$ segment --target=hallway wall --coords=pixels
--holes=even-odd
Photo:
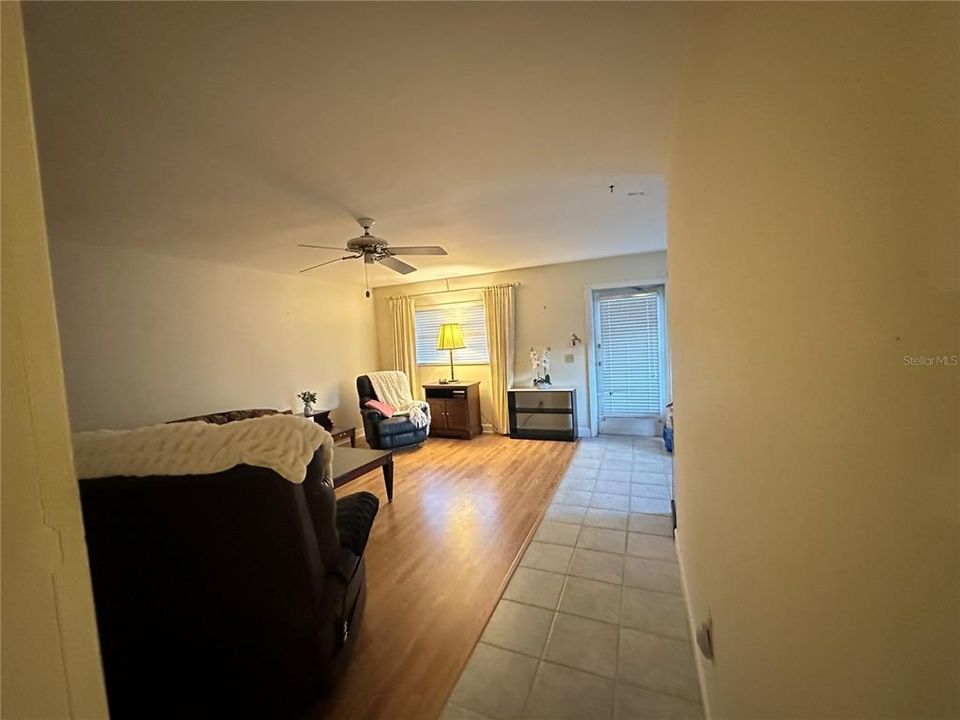
[[[2,560],[2,654],[0,684],[2,718],[39,720],[96,719],[108,717],[78,488],[74,474],[37,157],[19,2],[0,3],[2,15],[2,191],[2,418],[2,484],[0,488]]]
[[[668,179],[671,306],[680,556],[694,615],[714,620],[715,660],[702,664],[709,715],[714,718],[939,718],[960,716],[960,627],[958,489],[960,282],[958,278],[958,89],[960,5],[952,4],[717,4],[699,7],[675,129]]]

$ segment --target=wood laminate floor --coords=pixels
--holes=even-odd
[[[419,449],[395,453],[394,503],[388,505],[379,469],[338,489],[338,496],[364,489],[381,497],[380,509],[367,548],[367,606],[352,657],[334,695],[313,710],[311,717],[343,720],[402,719],[434,720],[438,716],[500,596],[507,579],[574,452],[575,443],[521,440],[486,434],[469,441],[431,439]]]

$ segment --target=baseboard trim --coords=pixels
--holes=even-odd
[[[712,714],[708,695],[706,689],[704,662],[703,657],[696,642],[696,636],[697,626],[696,617],[690,602],[690,595],[688,590],[687,577],[683,560],[682,544],[679,526],[674,532],[674,537],[683,593],[684,601],[686,607],[689,630],[689,636],[696,665],[704,716],[704,720],[712,720]]]

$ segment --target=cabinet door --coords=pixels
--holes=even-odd
[[[446,410],[447,430],[468,431],[467,402],[465,396],[461,398],[448,400],[446,404]]]
[[[428,398],[427,401],[430,407],[431,415],[431,427],[436,430],[443,430],[447,429],[447,400],[440,398]]]

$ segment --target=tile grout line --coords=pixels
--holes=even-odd
[[[570,577],[569,570],[572,563],[573,553],[572,551],[564,573],[564,581],[557,599],[556,607],[553,612],[549,629],[537,659],[537,664],[532,685],[528,690],[521,711],[521,716],[525,716],[536,685],[537,680],[540,675],[545,659],[546,649],[553,634],[556,623],[559,616],[559,607],[562,600],[567,580]]]
[[[553,613],[555,615],[564,615],[589,620],[623,629],[633,630],[639,632],[674,641],[685,642],[692,639],[688,636],[683,638],[652,630],[623,625],[622,622],[614,623],[594,617],[559,609],[560,598],[558,597],[557,608],[551,609],[543,606],[503,597],[501,600],[531,608]],[[540,657],[517,649],[500,645],[493,641],[484,639],[482,635],[478,642],[480,642],[529,657]],[[648,591],[642,588],[638,588],[599,581],[595,581],[629,590],[638,590],[655,593],[658,591]],[[675,598],[681,598],[683,596],[666,593],[657,593]],[[564,578],[591,580],[590,578],[582,578],[578,576],[572,575]],[[547,639],[548,640],[553,628],[553,621]]]
[[[625,573],[625,555],[624,558],[624,566],[621,578],[617,630],[616,632],[614,674],[613,705],[611,709],[611,717],[616,717],[617,700],[619,695],[620,669],[620,648],[622,631],[623,609],[623,595],[624,589],[623,580]]]
[[[610,447],[605,441],[597,456],[583,456],[593,462],[598,462],[597,468],[577,464],[576,454],[556,487],[540,523],[550,521],[577,527],[574,544],[556,543],[536,538],[536,532],[517,563],[515,570],[521,567],[562,576],[563,580],[559,593],[552,609],[530,603],[501,596],[494,612],[504,600],[524,606],[552,612],[549,628],[539,654],[534,656],[522,651],[504,647],[480,638],[477,645],[482,643],[500,650],[536,660],[536,666],[530,686],[526,690],[521,712],[524,717],[528,711],[534,689],[546,664],[551,664],[613,683],[612,702],[608,718],[615,718],[622,685],[637,687],[649,692],[703,708],[703,704],[631,681],[620,679],[620,651],[622,631],[626,629],[677,642],[689,642],[690,638],[679,638],[654,631],[626,627],[623,622],[624,597],[629,589],[670,597],[685,599],[685,595],[626,584],[625,579],[627,558],[678,565],[679,561],[631,554],[625,549],[621,552],[613,552],[579,545],[583,528],[590,528],[624,533],[624,540],[628,541],[631,533],[641,535],[669,538],[675,546],[675,539],[663,534],[629,530],[629,519],[633,514],[668,517],[667,513],[653,513],[632,510],[632,499],[636,497],[648,500],[668,500],[670,499],[631,494],[605,493],[595,490],[598,482],[618,482],[622,481],[601,480],[597,477],[583,479],[593,483],[590,490],[563,487],[563,483],[570,475],[571,469],[578,473],[589,473],[598,477],[602,471],[603,459]],[[608,676],[545,658],[547,649],[554,634],[560,614],[600,623],[616,628],[614,675],[612,679]],[[618,621],[614,623],[574,612],[560,610],[571,578],[619,588],[617,614]],[[596,552],[619,557],[621,570],[619,583],[585,577],[573,573],[573,563],[577,550]],[[533,542],[571,549],[563,573],[522,564]],[[590,510],[625,513],[627,517],[627,527],[622,529],[587,524],[586,517]],[[581,519],[575,523],[548,518],[549,508],[556,504],[575,507],[582,511]],[[627,498],[627,509],[598,507],[592,504],[593,496],[597,493]],[[586,506],[569,503],[556,503],[557,494],[564,491],[586,493],[590,498]],[[644,483],[634,482],[633,472],[647,472],[665,475],[670,475],[651,468],[637,470],[631,461],[629,471],[626,467],[606,468],[610,471],[631,473],[629,485],[639,484],[658,485],[661,483]],[[637,448],[627,443],[617,443],[615,446],[636,454]],[[451,702],[447,703],[456,707],[463,707]],[[670,485],[668,476],[666,485]],[[470,708],[462,708],[474,712]]]
[[[546,661],[546,652],[553,634],[560,614],[559,610],[568,581],[571,576],[570,572],[576,547],[574,545],[566,564],[563,583],[559,594],[547,634],[540,651],[532,685],[528,690],[521,711],[521,716],[525,716],[532,698],[534,688]],[[578,530],[577,534],[578,538],[582,524],[577,524]],[[524,558],[529,550],[529,546],[524,553]]]
[[[623,557],[631,557],[658,562],[674,564],[678,564],[676,561],[642,555],[637,555],[626,552],[621,553],[607,550],[600,550],[583,546],[573,545],[568,545],[561,543],[552,542],[545,540],[537,540],[535,537],[531,542],[535,542],[562,547],[568,547],[574,550],[587,550],[587,551],[604,553],[608,555],[620,555]],[[645,535],[653,537],[662,537],[669,540],[666,536],[650,533],[631,533],[634,534]],[[554,572],[560,575],[555,571],[545,571],[548,572]],[[607,528],[597,528],[601,530]],[[540,568],[530,568],[534,570]]]
[[[535,671],[533,685],[528,689],[523,708],[525,714],[537,680],[544,664],[549,663],[574,671],[611,681],[610,677],[581,668],[571,666],[564,663],[546,658],[546,650],[554,631],[558,619],[561,614],[599,622],[617,628],[616,641],[615,672],[612,681],[614,685],[614,699],[613,713],[615,713],[620,684],[626,684],[702,707],[702,703],[695,703],[686,698],[668,693],[620,678],[620,637],[624,629],[630,630],[680,642],[689,641],[689,638],[681,638],[652,631],[624,626],[622,621],[623,607],[623,595],[629,588],[663,595],[684,598],[679,595],[629,586],[622,581],[618,584],[589,578],[581,578],[570,573],[573,560],[573,553],[571,553],[571,559],[567,561],[567,568],[563,575],[564,579],[551,620],[551,624],[542,648],[538,656],[534,656],[519,650],[503,647],[491,642],[480,640],[491,646],[537,660],[537,667]],[[618,615],[617,624],[567,611],[561,612],[560,607],[570,577],[580,579],[585,579],[620,588]],[[519,601],[502,598],[511,602],[549,611],[549,609]],[[625,562],[627,557],[633,557],[623,553],[607,553],[613,555],[620,555]]]
[[[514,654],[537,661],[537,670],[535,674],[534,685],[537,674],[544,663],[558,666],[568,670],[574,671],[619,684],[629,685],[647,691],[677,699],[693,705],[702,705],[702,701],[696,702],[684,697],[629,680],[619,678],[619,651],[617,663],[617,674],[612,677],[578,667],[556,660],[545,658],[546,643],[544,649],[538,657],[515,649],[507,648],[482,639],[478,644],[482,644],[502,651]],[[655,636],[672,640],[678,640],[677,638],[660,635],[656,633],[647,633]],[[633,629],[616,626],[620,629]],[[558,612],[554,615],[566,614]],[[618,639],[618,652],[619,650],[619,637]],[[553,630],[551,625],[551,635]]]
[[[637,590],[673,597],[684,598],[683,594],[677,595],[678,594],[654,590],[646,588],[629,586],[625,582],[624,576],[626,570],[625,566],[627,557],[639,557],[640,559],[651,560],[655,562],[671,562],[666,560],[629,555],[626,551],[619,553],[606,551],[594,550],[598,552],[606,552],[612,555],[619,555],[623,558],[624,567],[620,584],[611,583],[593,578],[579,578],[620,588],[618,600],[619,604],[618,609],[618,623],[614,626],[617,628],[616,641],[615,671],[614,684],[614,690],[612,714],[616,715],[617,700],[619,696],[619,688],[621,683],[632,685],[654,692],[659,692],[645,686],[620,679],[620,639],[622,629],[630,629],[667,639],[678,640],[682,642],[690,638],[680,638],[651,631],[628,627],[623,624],[623,597],[628,590]],[[600,528],[597,526],[587,524],[586,519],[586,514],[592,509],[611,510],[615,512],[625,512],[606,508],[595,508],[588,505],[582,519],[579,523],[566,523],[579,525],[582,531],[583,527],[597,527],[600,529],[610,529],[625,533],[629,539],[629,517],[633,511],[626,511],[628,516],[628,527],[623,530],[616,528]],[[554,662],[546,660],[545,653],[557,619],[561,613],[559,605],[551,624],[551,628],[546,641],[544,645],[544,649],[538,665],[538,674],[544,662]],[[566,590],[568,581],[572,577],[576,578],[579,577],[571,573],[574,552],[581,546],[572,546],[574,551],[571,555],[571,560],[568,561],[566,575],[561,592],[559,603],[562,605],[563,595]],[[602,620],[589,617],[572,612],[565,612],[561,614],[567,614],[576,617],[580,617],[598,622],[602,622],[609,625],[615,625]],[[599,677],[606,677],[604,676],[577,668],[569,668]],[[648,533],[639,532],[635,533],[662,537],[670,537],[654,533]],[[690,702],[689,700],[664,693],[660,693],[686,702]],[[657,515],[657,513],[635,513],[639,514]],[[554,663],[564,667],[569,667],[561,663]],[[590,497],[596,491],[595,485]],[[603,480],[596,479],[595,484]],[[633,498],[632,492],[628,497]],[[648,498],[651,499],[664,499],[662,498]],[[529,696],[526,702],[529,703]],[[635,484],[631,482],[630,485]]]
[[[647,587],[635,585],[629,585],[625,582],[617,583],[571,572],[562,573],[552,570],[547,570],[530,566],[519,566],[531,570],[536,570],[569,577],[616,586],[621,586],[631,590],[635,590],[673,597],[685,597],[682,593],[678,593],[655,589]],[[534,604],[511,598],[504,597],[503,599],[512,602],[542,609],[549,609]],[[634,556],[623,556],[624,560],[636,557]],[[648,560],[648,558],[635,558],[642,560]],[[656,562],[665,562],[663,561],[653,561]]]
[[[667,535],[655,533],[618,528],[612,528],[601,526],[587,524],[584,522],[575,523],[559,520],[545,519],[545,521],[571,525],[591,527],[599,529],[604,529],[620,531],[628,533],[661,537],[672,540],[672,535]],[[669,519],[670,516],[656,513],[647,513],[633,512],[614,510],[607,508],[601,508],[585,507],[586,511],[592,509],[613,512],[628,512],[628,514],[641,515],[647,515]],[[536,533],[532,541],[550,544],[563,545],[563,543],[558,543],[547,540],[536,540]],[[610,551],[605,551],[613,554],[617,554]],[[625,551],[623,554],[628,555]]]

